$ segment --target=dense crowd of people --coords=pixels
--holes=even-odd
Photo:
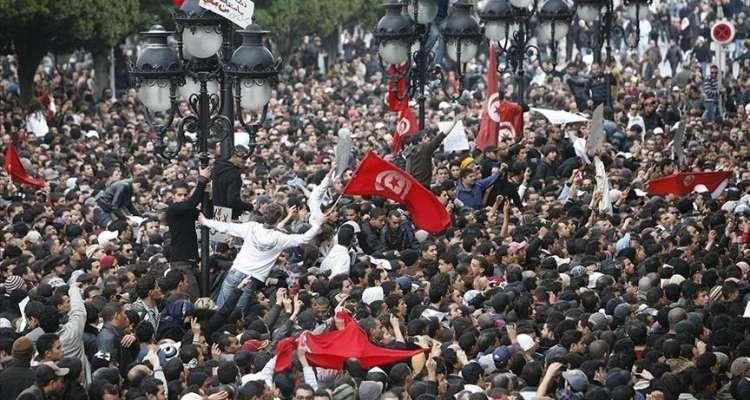
[[[601,191],[601,174],[575,151],[573,139],[589,137],[590,124],[554,125],[537,113],[526,112],[524,133],[480,150],[446,153],[439,147],[437,122],[461,120],[472,143],[486,102],[486,54],[471,63],[467,80],[472,95],[454,103],[442,88],[430,86],[426,129],[407,139],[402,154],[391,154],[396,117],[383,102],[387,87],[369,36],[361,28],[344,32],[339,55],[323,55],[319,41],[307,41],[286,63],[253,147],[239,142],[226,157],[215,156],[208,168],[200,168],[194,145],[187,143],[174,161],[155,156],[155,135],[132,89],[114,98],[109,90],[94,93],[91,59],[78,52],[64,65],[45,62],[36,74],[37,97],[29,108],[19,105],[16,59],[7,55],[0,64],[0,132],[5,146],[14,145],[27,172],[47,182],[42,188],[12,182],[7,174],[0,175],[0,282],[0,391],[6,399],[294,400],[569,399],[750,399],[750,311],[745,311],[750,287],[750,140],[750,66],[745,48],[748,5],[737,1],[721,2],[725,16],[738,24],[737,42],[727,70],[718,70],[705,47],[708,27],[716,18],[714,4],[699,2],[655,4],[652,22],[643,28],[641,53],[616,46],[614,65],[591,64],[589,29],[575,24],[566,41],[567,60],[557,73],[546,74],[530,59],[525,102],[532,106],[590,114],[598,104],[606,104],[602,160],[610,189]],[[434,236],[414,226],[407,209],[385,199],[339,196],[363,156],[371,150],[405,166],[436,195],[450,213],[452,226]],[[325,335],[348,329],[366,334],[369,356],[392,350],[417,354],[381,366],[360,356],[340,361],[339,368],[323,367],[310,335]],[[729,171],[729,185],[714,194],[700,189],[683,196],[650,196],[647,182],[681,171]],[[198,225],[212,228],[211,296],[199,297]],[[221,222],[199,212],[206,190],[212,203],[232,209],[233,222]],[[336,148],[340,132],[349,132],[354,145],[340,175]],[[290,360],[280,349],[292,338],[299,344]],[[514,83],[505,75],[500,86],[510,95]],[[671,142],[683,130],[683,146],[674,151]]]

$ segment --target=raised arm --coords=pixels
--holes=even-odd
[[[237,223],[227,223],[213,220],[205,218],[204,214],[200,214],[198,220],[199,224],[206,226],[221,233],[228,234],[232,236],[243,238],[246,236],[249,229],[253,223],[251,222],[239,224]]]

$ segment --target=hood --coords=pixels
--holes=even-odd
[[[228,161],[228,159],[222,158],[215,161],[213,169],[214,176],[219,176],[236,169],[236,167]]]

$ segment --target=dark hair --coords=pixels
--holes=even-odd
[[[279,221],[283,219],[285,213],[284,209],[280,204],[276,203],[270,203],[264,207],[262,214],[264,223],[268,225],[276,225]]]
[[[54,333],[44,333],[37,339],[36,344],[36,349],[40,357],[40,358],[44,358],[45,353],[51,350],[55,342],[59,340],[59,336]]]
[[[105,305],[101,312],[101,316],[104,322],[112,321],[116,314],[122,312],[123,306],[121,303],[111,302]]]
[[[53,333],[59,330],[60,321],[60,317],[55,307],[51,306],[43,306],[43,310],[39,316],[39,324],[43,331],[47,333]]]
[[[143,394],[155,395],[159,392],[159,388],[164,385],[161,381],[152,377],[145,377],[140,384],[140,389]]]
[[[154,277],[150,276],[146,276],[138,280],[136,284],[136,293],[139,298],[143,299],[147,297],[150,291],[154,290],[156,286],[156,281]]]
[[[146,321],[141,321],[136,325],[135,330],[135,335],[138,341],[138,342],[145,343],[149,342],[154,339],[155,331],[154,326],[150,322]]]
[[[347,247],[351,246],[355,236],[354,228],[350,225],[343,225],[339,230],[337,237],[338,239],[338,243],[343,246]]]

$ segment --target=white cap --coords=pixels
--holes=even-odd
[[[517,337],[517,341],[522,350],[527,351],[533,348],[535,344],[534,340],[530,335],[526,334],[519,334]]]
[[[32,243],[37,244],[41,241],[42,237],[40,233],[34,230],[28,232],[24,238],[24,240]]]
[[[654,135],[663,134],[664,132],[664,130],[660,127],[656,127],[655,129],[654,127],[653,133]]]
[[[697,193],[706,193],[709,191],[707,187],[706,186],[702,184],[699,184],[694,187],[693,191]]]
[[[429,233],[423,230],[417,230],[415,233],[415,237],[419,243],[422,243],[429,237]]]
[[[593,289],[596,287],[596,283],[599,278],[603,276],[604,276],[604,274],[599,272],[594,272],[589,275],[589,277],[588,288]]]
[[[382,301],[384,298],[384,294],[382,286],[376,286],[374,287],[369,287],[364,290],[361,297],[363,302],[368,305],[375,301]]]
[[[191,392],[186,394],[181,397],[181,400],[202,400],[202,396],[201,396],[198,394]]]
[[[474,298],[481,293],[477,290],[475,290],[471,289],[473,290],[469,290],[463,295],[464,305],[469,305]]]
[[[113,240],[119,236],[119,232],[115,231],[104,230],[98,235],[98,239],[97,239],[99,246],[104,245],[112,240]]]
[[[92,258],[94,254],[98,249],[99,251],[99,246],[94,244],[95,245],[90,245],[86,247],[85,253],[87,258]]]

